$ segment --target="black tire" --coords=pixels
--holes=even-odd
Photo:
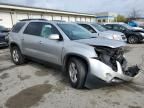
[[[25,59],[23,55],[21,53],[20,49],[16,46],[15,46],[11,48],[11,56],[12,60],[16,65],[20,65],[25,63]],[[14,58],[14,51],[17,52],[17,57],[18,55],[17,61],[16,58]]]
[[[71,58],[68,63],[67,69],[69,77],[70,82],[72,87],[74,88],[81,89],[84,87],[86,76],[87,71],[87,67],[83,60],[75,58]],[[73,62],[74,63],[76,67],[77,71],[77,76],[76,74],[77,78],[77,81],[75,82],[72,81],[70,74],[70,66]]]
[[[139,42],[139,41],[138,37],[134,36],[129,36],[128,39],[128,43],[131,44],[135,44]]]

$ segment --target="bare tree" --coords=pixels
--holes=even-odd
[[[135,7],[129,14],[129,18],[134,19],[138,18],[139,16],[140,18],[140,10],[136,10]]]

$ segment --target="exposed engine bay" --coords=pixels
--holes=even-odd
[[[122,70],[123,71],[125,75],[133,77],[138,74],[139,70],[140,70],[138,66],[127,67],[127,61],[124,56],[124,47],[115,48],[105,47],[97,46],[96,45],[95,50],[98,56],[98,59],[104,63],[109,66],[113,69],[113,71],[117,72],[118,71],[117,68],[117,63],[116,63],[117,61],[121,64]]]

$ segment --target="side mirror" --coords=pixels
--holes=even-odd
[[[48,37],[50,40],[60,40],[60,38],[59,34],[53,34]]]

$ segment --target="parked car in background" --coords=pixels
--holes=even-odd
[[[2,26],[0,26],[0,47],[3,47],[8,46],[8,34],[9,30],[6,28]]]
[[[122,32],[126,35],[127,41],[128,43],[132,44],[137,43],[143,40],[144,38],[144,30],[142,29],[136,29],[124,23],[107,23],[109,24],[104,24],[103,26],[108,29],[110,30],[114,30],[117,31]]]
[[[23,64],[27,57],[34,58],[38,60],[45,61],[50,63],[60,65],[68,73],[71,85],[75,88],[81,88],[85,86],[88,87],[91,81],[99,79],[108,83],[116,82],[129,81],[133,79],[138,73],[138,70],[134,71],[130,70],[127,70],[127,62],[123,54],[124,53],[123,48],[125,45],[125,43],[120,41],[116,41],[108,39],[94,38],[92,34],[82,27],[74,23],[62,22],[53,22],[41,20],[34,20],[23,20],[16,24],[12,30],[9,35],[9,40],[11,55],[13,62],[17,65]]]
[[[123,41],[127,42],[125,41],[127,41],[125,35],[122,33],[114,31],[109,30],[98,24],[94,23],[77,23],[92,33],[96,36],[100,38],[104,38],[116,40]]]

